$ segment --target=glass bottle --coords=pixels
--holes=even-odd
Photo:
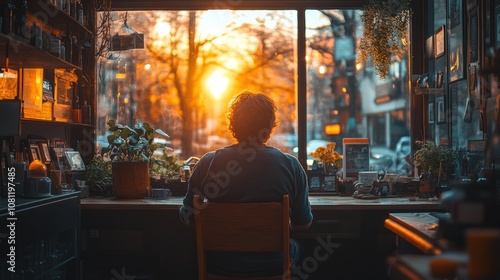
[[[86,124],[91,124],[92,114],[91,106],[88,103],[87,105],[87,101],[84,101],[84,104],[82,110],[82,122]]]
[[[14,20],[15,16],[14,11],[15,13],[15,6],[11,0],[7,0],[9,1],[3,1],[2,8],[2,19],[1,32],[5,34],[8,34],[12,33],[15,22]]]
[[[60,48],[60,52],[59,57],[64,60],[66,59],[66,50],[64,41],[62,41],[61,44]]]
[[[37,48],[42,49],[43,47],[43,35],[42,28],[35,23],[37,22],[34,22],[31,28],[31,36],[30,41],[31,39],[31,45],[35,46]]]
[[[78,92],[76,89],[77,85],[73,83],[73,88],[74,92],[72,108],[72,116],[73,122],[77,123],[81,123],[82,121],[82,111],[79,97]]]
[[[30,36],[29,28],[28,26],[27,11],[28,7],[27,6],[27,0],[20,0],[18,3],[17,12],[15,17],[16,19],[16,25],[15,23],[16,28],[15,32],[19,35],[22,41],[27,42]]]
[[[78,0],[76,5],[76,9],[77,21],[81,24],[83,25],[84,23],[84,13],[83,6],[80,0]]]

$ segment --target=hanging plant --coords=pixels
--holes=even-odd
[[[406,51],[406,37],[412,11],[411,12],[410,0],[369,0],[368,4],[363,9],[362,20],[364,27],[363,35],[360,40],[359,51],[359,60],[364,61],[371,57],[374,69],[381,78],[385,78],[389,73],[389,69],[394,57],[401,60]]]

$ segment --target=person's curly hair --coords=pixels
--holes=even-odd
[[[231,132],[233,137],[239,142],[250,142],[255,141],[259,143],[266,143],[272,133],[273,129],[277,126],[277,122],[275,113],[277,108],[273,100],[267,96],[261,93],[255,93],[248,91],[244,91],[233,98],[229,105],[227,115],[228,123],[228,127]]]

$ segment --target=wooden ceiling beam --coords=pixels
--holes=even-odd
[[[215,0],[211,1],[203,0],[147,0],[143,1],[131,0],[111,0],[112,10],[197,10],[216,9],[253,10],[257,9],[261,10],[294,9],[354,9],[362,7],[366,0],[341,0],[337,1],[327,0],[275,0],[271,1],[267,0]]]

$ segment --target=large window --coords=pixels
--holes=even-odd
[[[280,124],[270,142],[288,152],[297,146],[296,91],[296,11],[240,11],[215,10],[214,11],[110,12],[111,32],[111,47],[98,62],[98,143],[105,146],[106,124],[110,118],[124,124],[133,125],[138,122],[148,122],[165,131],[171,136],[168,140],[180,157],[200,156],[207,151],[226,145],[232,141],[226,127],[225,113],[228,102],[235,94],[247,89],[262,92],[271,96],[279,105],[278,116]],[[144,35],[144,46],[127,42],[133,32]],[[125,49],[125,44],[131,45],[130,49]],[[139,41],[143,36],[135,36]]]
[[[169,144],[180,158],[202,155],[206,152],[233,142],[226,129],[225,107],[233,95],[247,89],[262,92],[272,97],[278,105],[279,125],[269,144],[299,156],[299,148],[307,149],[306,156],[316,147],[330,141],[336,142],[340,153],[342,140],[346,137],[368,137],[373,147],[370,169],[401,171],[402,156],[397,152],[398,142],[409,135],[406,61],[393,61],[390,76],[380,80],[370,64],[357,61],[356,47],[363,30],[360,10],[305,10],[305,42],[298,42],[298,12],[294,10],[210,10],[206,11],[139,11],[100,13],[99,17],[110,24],[109,39],[99,43],[103,50],[97,66],[98,96],[97,145],[106,145],[106,122],[111,119],[130,125],[140,122],[148,122],[170,134]],[[301,43],[305,45],[305,61],[306,75],[301,75],[299,53]],[[300,116],[297,100],[306,100],[306,116]],[[299,133],[306,134],[304,147],[299,146]],[[303,93],[298,82],[305,78],[306,88]],[[299,126],[300,118],[305,118],[305,125]]]
[[[370,138],[370,169],[378,171],[395,171],[406,174],[408,169],[403,158],[410,152],[397,153],[397,144],[400,139],[409,135],[409,105],[407,91],[406,60],[394,60],[389,76],[380,79],[369,62],[358,61],[357,48],[363,29],[360,10],[306,10],[306,27],[307,99],[307,155],[319,145],[332,141],[336,143],[338,152],[342,153],[342,138]]]

